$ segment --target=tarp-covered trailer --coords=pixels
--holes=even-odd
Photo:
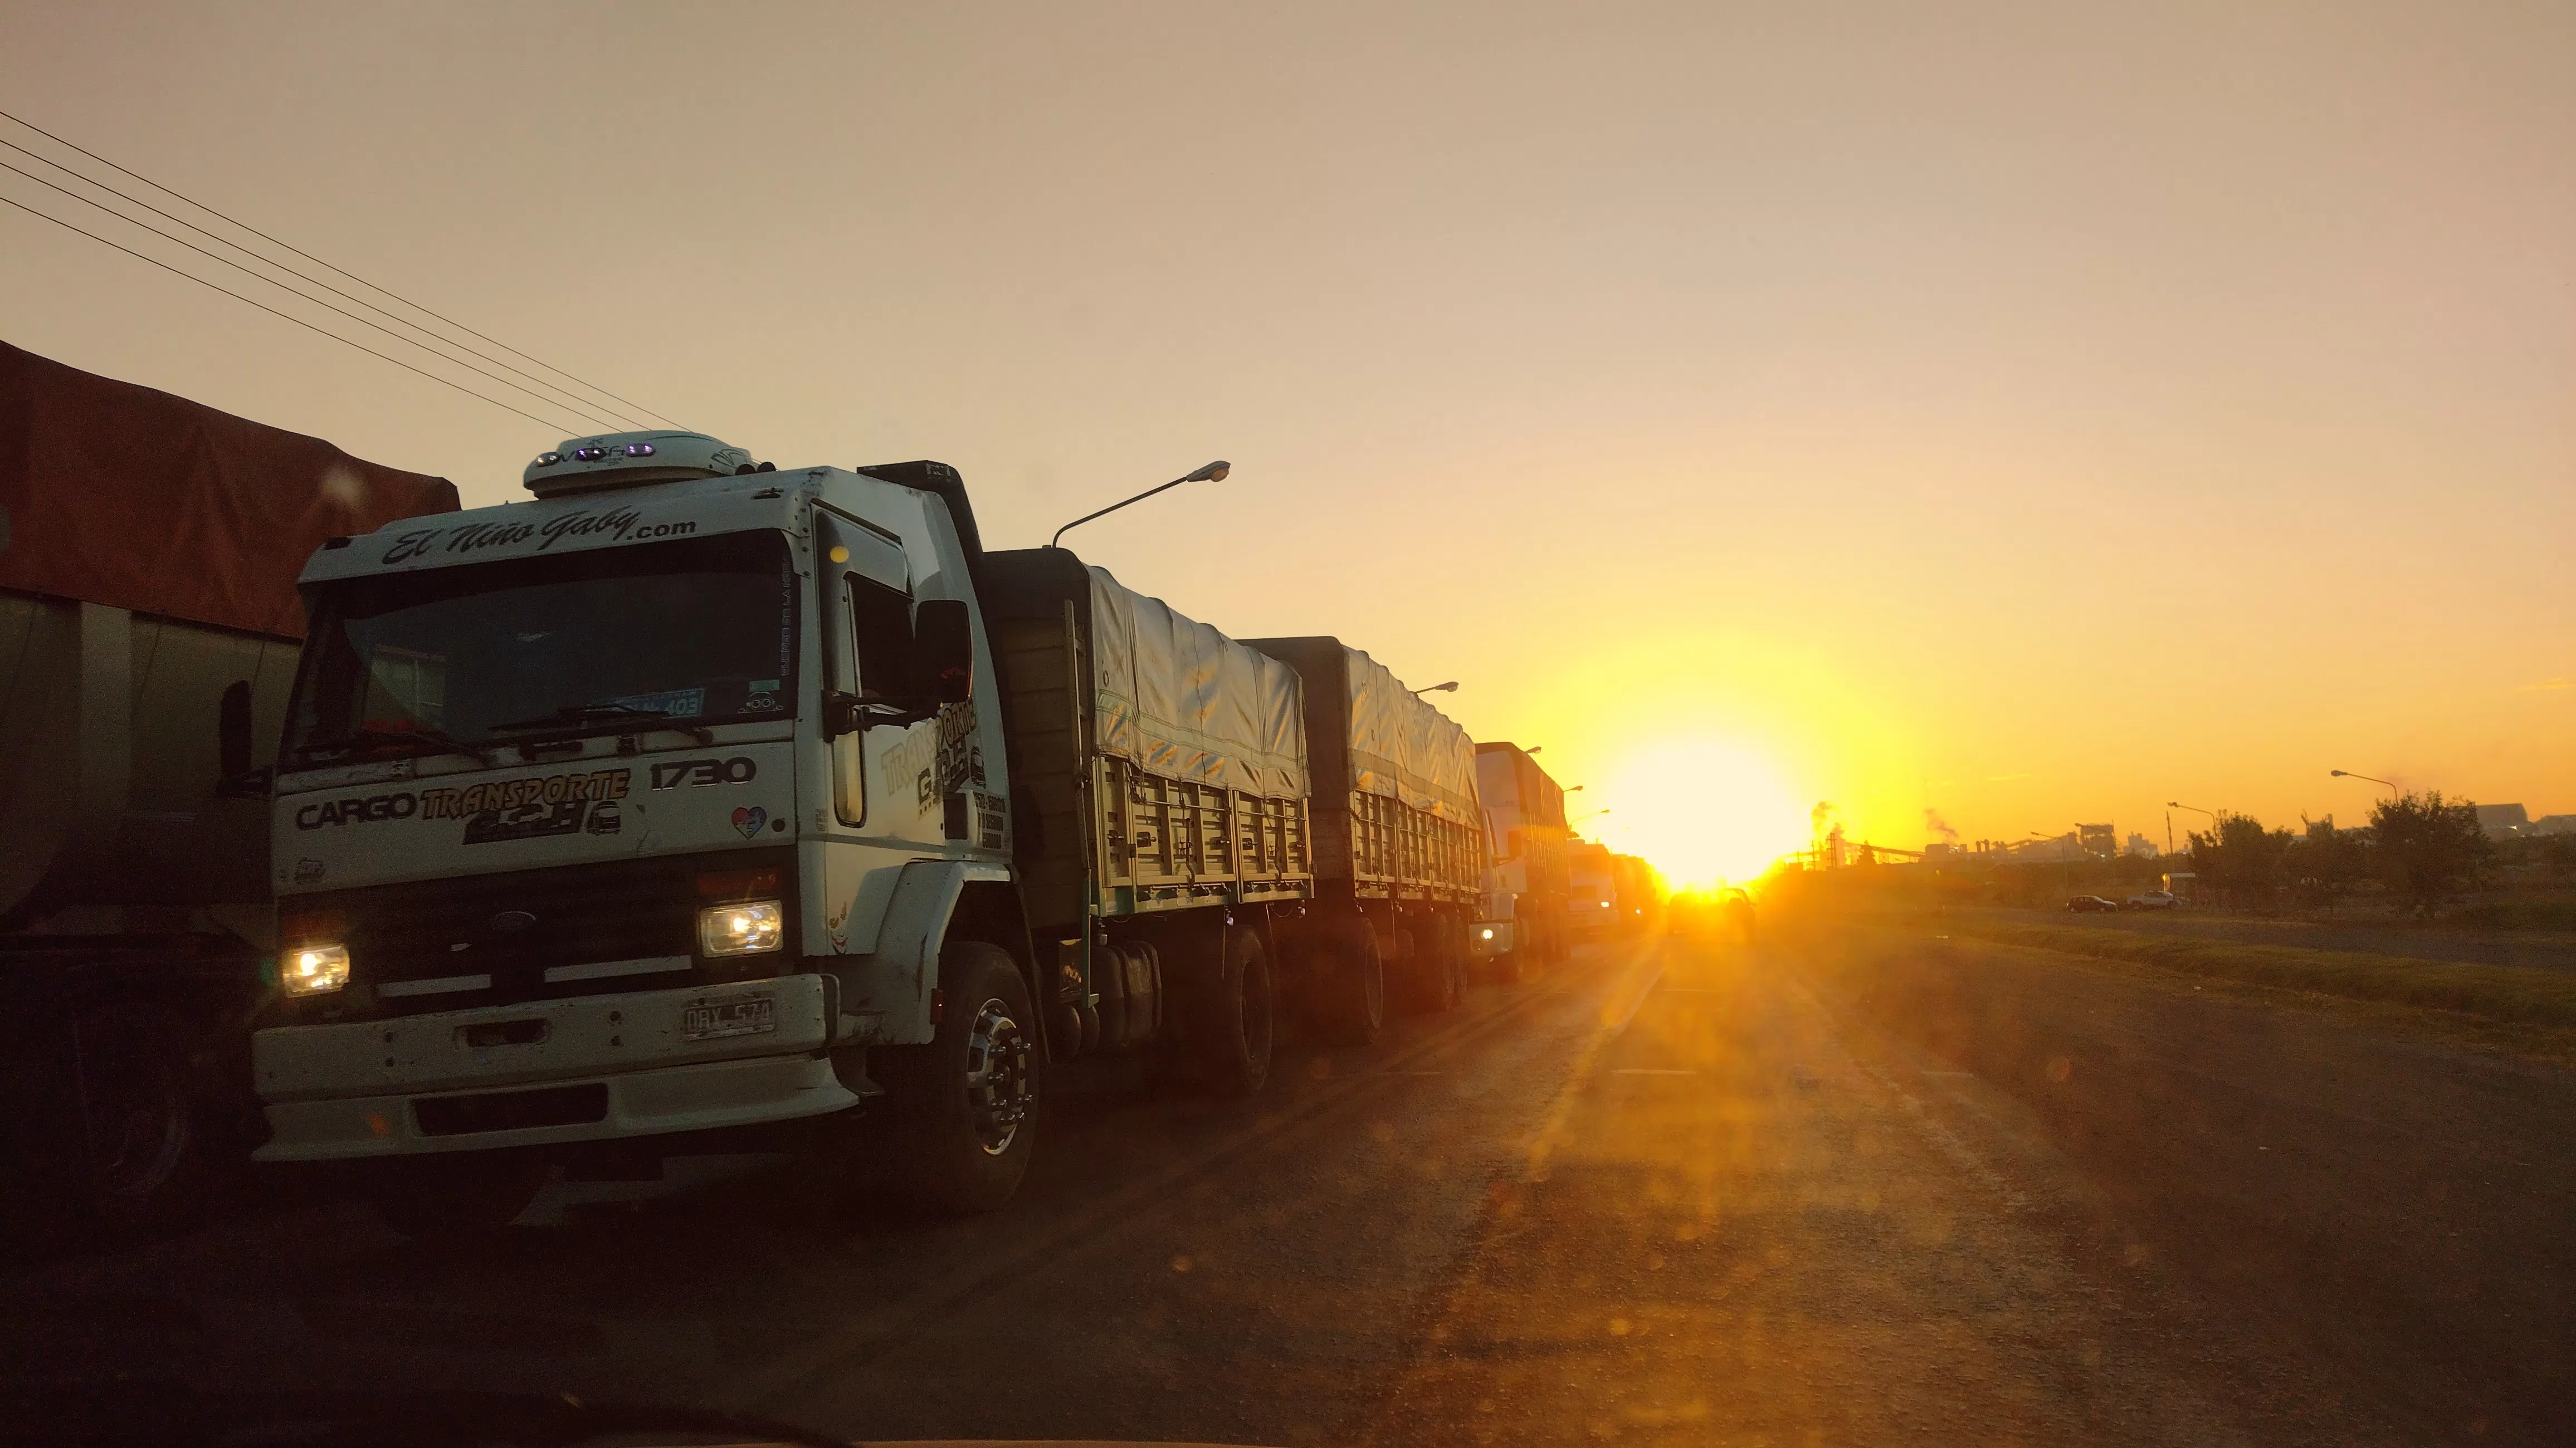
[[[0,343],[0,758],[0,994],[13,1024],[11,1050],[0,1059],[0,1138],[8,1144],[10,1191],[114,1220],[153,1216],[186,1197],[244,1148],[233,1128],[257,1116],[250,1106],[245,1024],[262,996],[261,960],[272,939],[266,791],[259,775],[274,755],[305,621],[294,580],[315,548],[397,518],[457,507],[452,484],[354,459],[326,442],[253,423],[158,391],[92,375]]]
[[[1260,1070],[1265,1072],[1272,1000],[1296,1000],[1303,957],[1286,961],[1315,876],[1308,810],[1309,758],[1298,678],[1287,666],[1134,590],[1062,548],[984,552],[979,583],[1008,725],[1014,854],[1034,946],[1054,970],[1054,1041],[1077,1037],[1086,1051],[1180,1042],[1219,1086],[1257,1090],[1239,1048],[1253,1025],[1216,1027],[1201,1018],[1223,1002],[1260,1014]],[[1249,969],[1260,976],[1259,989],[1234,990]]]
[[[1466,980],[1469,926],[1479,912],[1486,859],[1484,818],[1478,797],[1475,748],[1464,729],[1412,691],[1368,654],[1331,637],[1251,639],[1249,645],[1291,665],[1304,682],[1319,911],[1325,921],[1356,916],[1367,921],[1383,970],[1421,1006],[1444,1011],[1458,1002]]]

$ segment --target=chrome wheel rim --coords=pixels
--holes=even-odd
[[[979,1145],[986,1155],[999,1156],[1008,1150],[1025,1124],[1034,1105],[1033,1044],[1004,1001],[989,997],[979,1008],[966,1040],[965,1083],[967,1102]]]

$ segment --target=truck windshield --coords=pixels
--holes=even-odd
[[[789,716],[794,708],[795,578],[782,537],[757,532],[370,577],[329,586],[318,597],[285,744],[290,764],[468,749],[519,740],[629,731],[655,723],[687,725]]]

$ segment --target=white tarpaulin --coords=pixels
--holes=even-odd
[[[1350,773],[1355,790],[1396,798],[1409,806],[1482,830],[1483,821],[1478,802],[1475,747],[1462,727],[1406,688],[1385,668],[1363,651],[1347,649]]]
[[[1127,590],[1104,569],[1089,568],[1098,747],[1162,777],[1213,784],[1266,797],[1301,798],[1307,793],[1306,749],[1299,676],[1286,664],[1234,641],[1213,628],[1180,615],[1162,601]]]

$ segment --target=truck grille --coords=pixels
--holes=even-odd
[[[793,922],[795,873],[792,848],[642,859],[360,888],[298,897],[282,903],[282,916],[330,922],[350,950],[353,982],[379,988],[408,983],[473,982],[472,987],[378,997],[378,1014],[406,1014],[684,984],[707,976],[702,962],[689,975],[545,980],[550,967],[696,955],[696,915],[704,903],[696,887],[701,872],[735,875],[773,868]],[[772,968],[770,956],[760,961],[760,974]]]

